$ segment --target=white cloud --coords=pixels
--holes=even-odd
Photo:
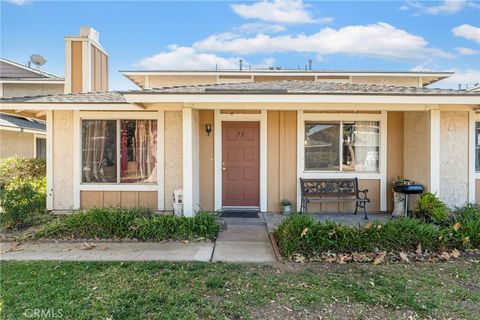
[[[220,57],[214,54],[203,53],[197,52],[194,48],[188,47],[179,47],[175,45],[169,46],[167,51],[163,51],[155,55],[143,59],[136,65],[148,69],[215,69],[216,66],[220,69],[230,69],[237,68],[239,63],[239,58],[226,58]]]
[[[480,69],[467,69],[463,70],[459,69],[454,69],[449,71],[456,72],[452,76],[439,82],[438,84],[434,84],[433,87],[448,88],[453,88],[458,89],[459,83],[464,89],[467,84],[470,88],[476,84],[480,83]]]
[[[302,0],[275,0],[271,1],[262,1],[251,4],[235,4],[231,6],[234,11],[235,12],[242,17],[248,19],[257,19],[269,22],[284,23],[310,23],[315,22],[315,20],[310,13],[306,11],[307,6],[303,2]]]
[[[237,28],[238,31],[242,33],[273,33],[285,31],[286,29],[285,27],[279,24],[271,24],[259,22],[255,23],[250,23],[244,24]]]
[[[480,28],[467,24],[463,24],[452,29],[453,34],[458,37],[460,37],[480,43]]]
[[[6,0],[7,2],[17,5],[21,5],[28,4],[26,3],[30,0]]]
[[[141,60],[140,62],[136,63],[136,66],[151,70],[181,69],[185,70],[202,69],[238,69],[240,57],[235,57],[225,58],[214,54],[198,52],[195,48],[189,47],[181,47],[174,45],[169,45],[167,50]],[[243,58],[243,64],[246,69],[249,65],[253,68],[264,68],[274,65],[276,59],[272,58],[267,58],[256,64],[251,64]]]
[[[473,55],[480,54],[480,50],[471,49],[471,48],[460,47],[456,47],[455,50],[459,53],[463,55]]]
[[[404,11],[411,9],[415,11],[415,15],[425,14],[434,15],[438,15],[442,14],[449,15],[454,14],[459,12],[465,8],[479,8],[479,4],[478,4],[471,0],[443,0],[437,5],[430,5],[432,6],[425,5],[425,2],[415,1],[407,1],[405,5],[400,8],[403,12]]]
[[[431,71],[435,72],[442,71],[447,71],[454,72],[453,75],[445,79],[435,83],[431,85],[431,87],[444,88],[449,88],[458,89],[458,85],[461,84],[463,89],[468,84],[470,87],[477,83],[480,83],[480,69],[475,69],[471,68],[465,69],[457,69],[459,68],[449,69],[442,68],[432,59],[428,59],[423,63],[410,69],[410,71]]]
[[[324,56],[335,54],[342,54],[390,59],[409,60],[431,56],[449,58],[451,55],[439,49],[428,47],[428,43],[423,37],[414,35],[386,23],[380,23],[370,25],[347,26],[339,29],[325,28],[317,33],[309,35],[304,34],[276,36],[271,36],[263,34],[258,34],[253,37],[246,37],[230,33],[212,35],[193,44],[193,47],[199,51],[208,52],[226,52],[240,54],[273,53],[281,52],[314,53],[320,58]]]

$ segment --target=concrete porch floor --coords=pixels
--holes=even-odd
[[[390,220],[392,218],[391,214],[387,213],[369,213],[368,215],[369,219],[365,221],[363,213],[358,213],[355,215],[352,213],[306,213],[306,214],[320,221],[330,221],[345,225],[352,226],[362,225],[374,221],[382,221],[382,222]],[[262,213],[267,225],[269,232],[273,232],[277,228],[281,221],[287,217],[279,213],[268,213]]]

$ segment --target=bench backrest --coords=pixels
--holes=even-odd
[[[301,186],[302,196],[356,196],[358,191],[358,178],[344,179],[304,179],[300,178]]]

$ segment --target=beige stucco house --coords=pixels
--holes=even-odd
[[[0,159],[13,156],[29,158],[45,158],[46,152],[46,130],[45,119],[46,111],[33,112],[30,110],[17,109],[11,114],[0,113]],[[0,98],[4,98],[56,94],[64,92],[64,79],[55,75],[40,70],[27,65],[24,65],[4,58],[0,58]]]
[[[138,90],[109,92],[107,74],[108,56],[99,43],[98,33],[85,27],[79,36],[66,37],[66,94],[5,99],[1,99],[1,108],[5,113],[17,110],[45,111],[47,122],[47,168],[48,208],[52,210],[68,210],[100,206],[146,206],[162,211],[172,210],[174,190],[183,189],[184,214],[192,216],[197,209],[218,210],[227,207],[257,208],[261,211],[279,212],[281,199],[288,198],[298,208],[300,204],[299,178],[358,177],[361,188],[369,188],[369,212],[384,212],[392,209],[392,179],[397,176],[408,178],[424,185],[427,191],[436,192],[450,207],[480,200],[480,167],[479,162],[480,92],[461,90],[430,89],[425,87],[452,74],[444,72],[380,72],[293,70],[137,71],[123,71],[124,75],[138,86]],[[318,207],[308,206],[312,211],[350,211],[350,205],[333,202]]]

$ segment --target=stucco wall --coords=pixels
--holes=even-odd
[[[54,111],[53,114],[53,206],[54,210],[69,210],[73,208],[73,153],[74,149],[73,128],[73,111]]]
[[[152,88],[173,86],[182,85],[182,86],[187,85],[216,84],[216,76],[184,76],[180,75],[178,76],[150,76],[150,87]]]
[[[182,127],[182,111],[165,111],[165,146],[164,150],[165,154],[165,165],[164,169],[165,173],[165,210],[173,210],[173,193],[175,189],[182,189],[183,180],[183,170]]]
[[[268,158],[267,180],[268,186],[267,191],[268,195],[267,204],[267,210],[271,212],[281,212],[280,201],[286,199],[292,201],[292,208],[296,208],[296,188],[297,182],[296,161],[297,119],[295,111],[268,111],[268,117],[267,122],[268,128],[267,132]]]
[[[430,191],[430,112],[426,111],[421,111],[417,112],[404,112],[404,177],[408,179],[424,185],[426,191]]]
[[[0,158],[3,158],[15,156],[27,158],[34,158],[34,134],[25,132],[6,130],[0,130]]]
[[[366,76],[352,76],[352,83],[361,84],[365,83],[387,85],[396,85],[416,87],[418,86],[418,77],[388,77]]]
[[[63,84],[18,84],[5,83],[3,86],[3,97],[5,98],[26,96],[43,95],[60,93],[64,93],[64,88]]]
[[[440,112],[440,197],[450,206],[460,206],[468,201],[468,165],[469,153],[468,146],[469,136],[468,132],[469,126],[469,116],[468,112]]]
[[[199,113],[199,160],[200,170],[199,174],[200,192],[200,206],[206,210],[214,210],[214,134],[213,130],[214,126],[214,111],[208,110],[201,110]],[[205,128],[206,123],[212,125],[212,131],[210,135],[207,135]]]

